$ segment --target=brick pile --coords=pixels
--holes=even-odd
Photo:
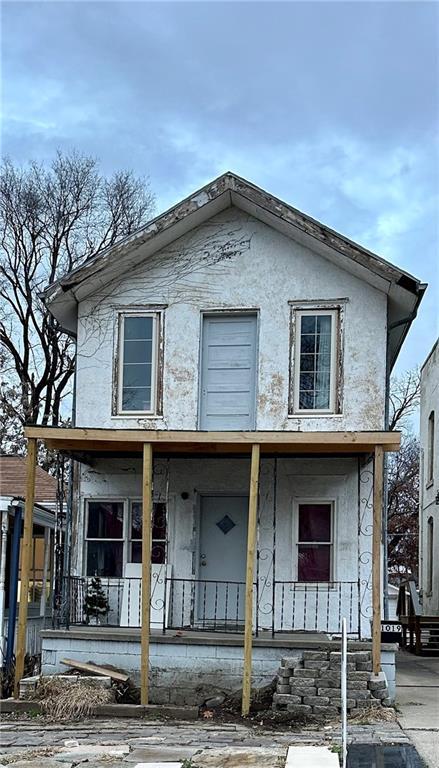
[[[304,651],[301,659],[287,657],[282,659],[281,666],[278,671],[276,692],[273,698],[273,710],[278,711],[287,711],[296,715],[326,718],[339,717],[341,702],[341,653],[326,651]],[[391,706],[391,702],[388,696],[387,682],[384,674],[373,675],[370,651],[352,651],[347,653],[347,700],[348,712],[353,715],[367,707]]]

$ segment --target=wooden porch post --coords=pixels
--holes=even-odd
[[[259,480],[260,444],[252,444],[248,523],[247,555],[246,574],[245,614],[244,659],[244,664],[242,698],[242,716],[248,715],[250,707],[252,656],[253,610],[253,596],[254,566],[257,530],[257,515]]]
[[[141,593],[142,597],[141,624],[141,705],[148,705],[149,665],[150,621],[151,564],[151,531],[152,509],[152,469],[153,465],[152,448],[151,443],[145,443],[143,447],[143,470],[142,493],[142,576]]]
[[[23,536],[21,550],[21,569],[19,610],[16,657],[14,695],[17,699],[19,695],[19,683],[24,673],[24,661],[26,650],[26,630],[28,611],[28,602],[29,580],[32,552],[33,512],[35,493],[35,484],[36,462],[37,442],[36,438],[29,438],[26,465],[26,484],[25,507]]]
[[[383,449],[382,445],[376,445],[374,454],[373,503],[373,527],[372,550],[372,607],[373,611],[372,634],[372,665],[374,674],[379,674],[381,666],[381,543],[382,521],[383,487]]]

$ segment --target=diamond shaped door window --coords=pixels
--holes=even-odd
[[[232,530],[235,526],[236,525],[232,519],[226,514],[221,520],[216,523],[217,526],[223,533],[225,535]]]

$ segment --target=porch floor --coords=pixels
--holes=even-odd
[[[325,633],[309,632],[277,633],[273,638],[270,630],[259,630],[259,636],[253,638],[253,647],[273,647],[323,649],[338,650],[341,642],[339,638],[333,639]],[[244,646],[244,635],[240,633],[216,632],[189,630],[184,631],[168,630],[165,635],[161,630],[151,628],[150,641],[156,643],[183,645],[189,644],[196,645],[203,645]],[[140,628],[97,626],[76,626],[69,629],[46,629],[41,632],[41,638],[55,638],[76,639],[95,641],[140,641]],[[371,650],[372,642],[367,640],[350,639],[347,644],[355,646],[356,650]],[[395,650],[397,645],[390,643],[381,645],[383,650]]]

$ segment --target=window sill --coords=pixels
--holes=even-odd
[[[131,413],[127,414],[119,414],[111,416],[111,420],[125,420],[129,419],[136,420],[163,420],[164,416],[162,414],[142,413],[140,412],[135,414]]]
[[[288,419],[296,419],[313,418],[311,419],[318,418],[341,418],[345,415],[342,413],[314,413],[310,411],[309,412],[291,413],[288,414]]]

